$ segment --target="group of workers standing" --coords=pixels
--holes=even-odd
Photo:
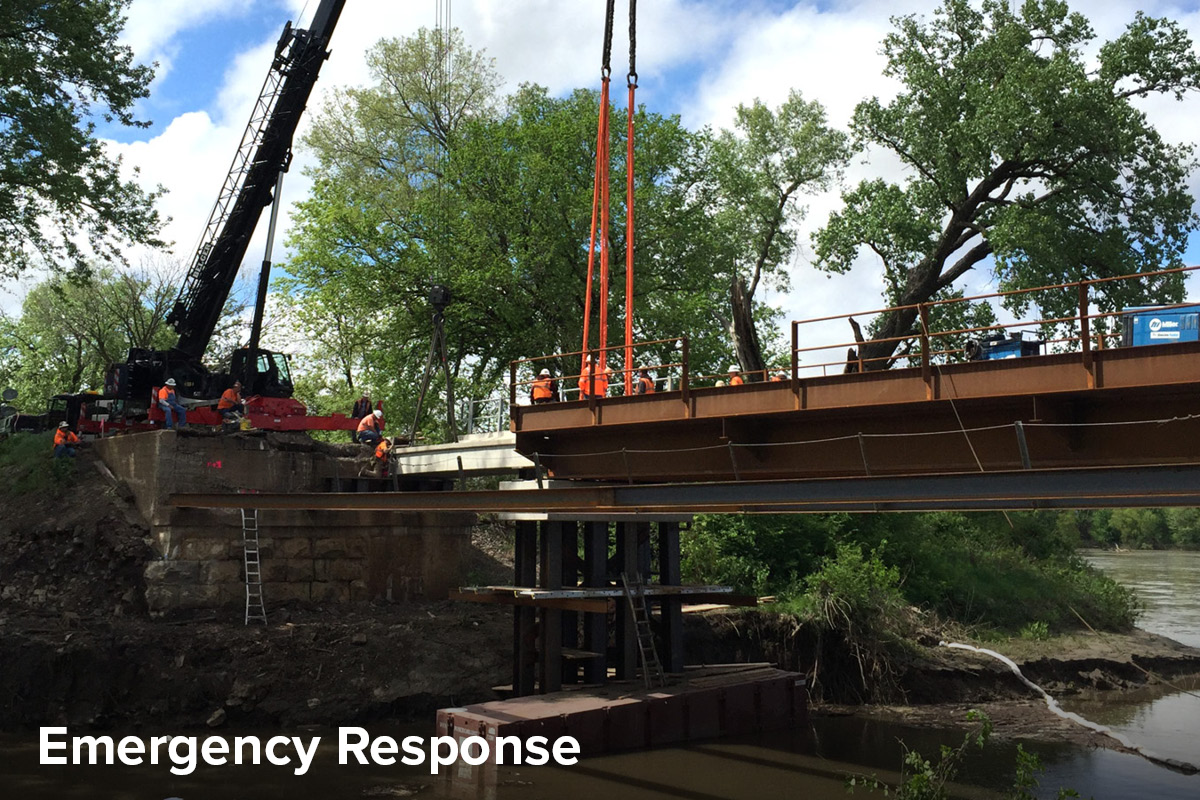
[[[599,370],[593,367],[592,355],[585,356],[584,368],[578,380],[579,399],[607,396],[612,369]],[[531,384],[530,399],[533,404],[560,402],[562,398],[558,382],[549,369],[543,368]],[[637,369],[636,378],[632,385],[634,395],[654,394],[656,387],[655,381],[648,368],[643,366]],[[728,372],[728,380],[718,380],[715,385],[719,387],[744,385],[745,380],[738,365],[730,365]],[[768,382],[781,382],[786,380],[784,372],[776,372],[768,378]]]

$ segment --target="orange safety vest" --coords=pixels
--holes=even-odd
[[[158,400],[161,402],[165,402],[169,403],[175,394],[175,388],[164,385],[158,390]]]
[[[364,416],[357,426],[357,432],[361,433],[365,430],[370,429],[377,431],[380,429],[380,423],[376,418],[373,413]]]
[[[739,386],[744,384],[744,381],[740,374],[731,377],[728,384],[730,386]]]
[[[386,459],[391,446],[387,439],[382,439],[375,449],[375,457],[381,460]]]
[[[770,382],[783,382],[784,378],[778,375],[775,375],[770,378]]]
[[[647,376],[641,376],[639,379],[639,383],[642,388],[642,394],[651,394],[655,392],[654,381]]]
[[[57,429],[54,438],[54,446],[77,444],[80,442],[79,438],[72,432],[68,429]]]
[[[241,402],[241,397],[238,391],[231,387],[223,392],[218,404],[218,410],[223,410],[230,409]]]
[[[532,399],[535,401],[542,399],[550,399],[554,396],[551,390],[551,377],[540,377],[532,383]]]
[[[596,370],[594,377],[594,395],[601,397],[606,396],[608,387],[608,377],[606,371]],[[585,370],[581,375],[578,384],[581,398],[585,398],[589,396],[589,373]]]

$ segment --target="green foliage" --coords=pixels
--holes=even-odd
[[[793,605],[804,619],[811,621],[820,629],[842,631],[850,638],[892,637],[900,634],[901,611],[906,604],[899,590],[899,572],[896,567],[885,564],[877,550],[871,550],[866,558],[859,544],[838,543],[833,557],[824,559],[818,569],[803,579],[804,592]]]
[[[1079,539],[1076,515],[1035,512],[1004,515],[947,513],[887,515],[700,516],[682,542],[685,579],[699,583],[728,583],[748,592],[779,595],[792,605],[805,591],[804,577],[819,569],[823,558],[837,555],[839,546],[857,545],[865,552],[876,550],[881,563],[898,571],[898,586],[905,602],[964,623],[1014,633],[1030,622],[1042,622],[1054,631],[1079,627],[1076,611],[1097,628],[1121,630],[1131,626],[1139,609],[1134,594],[1073,555]]]
[[[105,370],[112,363],[124,361],[130,347],[168,348],[177,338],[163,320],[178,290],[170,274],[156,275],[146,271],[134,273],[100,269],[85,277],[52,277],[34,286],[23,300],[21,317],[14,319],[0,314],[0,384],[18,389],[17,407],[28,413],[41,413],[48,398],[56,394],[102,389]]]
[[[886,297],[893,305],[923,303],[954,285],[966,272],[991,260],[1003,290],[1178,267],[1195,218],[1186,181],[1194,165],[1192,147],[1167,144],[1134,103],[1160,93],[1180,98],[1200,85],[1200,65],[1188,36],[1177,22],[1149,18],[1138,12],[1123,34],[1100,47],[1098,68],[1089,62],[1094,36],[1088,21],[1058,0],[1027,0],[1015,9],[1004,0],[943,0],[931,21],[912,15],[892,19],[896,29],[884,39],[885,74],[902,84],[900,92],[887,103],[875,97],[858,104],[851,126],[858,142],[891,151],[907,168],[903,184],[868,179],[844,195],[845,205],[815,237],[819,266],[834,273],[847,271],[865,248],[882,261]],[[1183,280],[1174,276],[1108,284],[1095,291],[1091,301],[1105,312],[1125,305],[1181,299]],[[872,333],[879,337],[907,337],[916,330],[917,312],[911,309],[884,315]],[[1078,303],[1074,290],[1037,298],[1042,317],[1069,316]],[[896,350],[896,342],[875,341],[859,349],[865,357],[886,358]],[[1012,297],[1009,308],[1020,312],[1031,301],[1026,295]]]
[[[53,433],[34,434],[20,433],[0,439],[0,496],[9,501],[35,494],[43,496],[57,497],[65,493],[76,471],[76,460],[67,458],[53,459]]]
[[[98,259],[121,261],[120,247],[134,243],[162,246],[157,236],[162,223],[152,205],[160,192],[146,194],[135,181],[120,178],[121,161],[109,158],[95,134],[95,116],[124,125],[142,127],[149,125],[133,117],[133,104],[148,95],[153,70],[134,63],[131,47],[119,43],[130,0],[80,0],[70,3],[48,3],[41,0],[6,0],[0,19],[0,73],[5,78],[0,93],[0,245],[0,276],[17,276],[39,258],[86,272],[88,255],[78,244],[84,238]]]
[[[900,784],[893,787],[874,776],[851,775],[846,778],[845,785],[849,794],[859,787],[888,796],[894,791],[898,800],[946,800],[951,796],[948,786],[960,773],[965,756],[972,751],[984,749],[993,732],[993,725],[986,713],[971,709],[967,714],[967,720],[976,724],[957,747],[941,746],[936,762],[904,745]],[[1039,757],[1017,744],[1014,781],[1010,790],[1004,794],[1005,800],[1035,800],[1039,783],[1036,776],[1043,770]],[[1055,797],[1059,800],[1079,797],[1078,793],[1071,789],[1060,789]]]
[[[1107,525],[1122,545],[1131,549],[1157,549],[1168,545],[1171,541],[1171,533],[1163,510],[1151,508],[1139,508],[1135,509],[1118,509],[1113,511]]]
[[[1049,627],[1046,622],[1039,621],[1035,621],[1029,623],[1022,627],[1019,633],[1020,638],[1029,640],[1040,641],[1044,641],[1048,639],[1050,635]]]
[[[1200,549],[1200,509],[1192,508],[1172,508],[1165,510],[1166,522],[1171,534],[1171,541],[1175,546],[1188,549]]]

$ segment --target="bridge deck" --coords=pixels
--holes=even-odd
[[[513,408],[517,450],[538,460],[557,478],[636,482],[726,481],[979,472],[1036,468],[1053,469],[1180,464],[1195,462],[1200,434],[1200,342],[1028,357],[801,379],[791,382],[753,384]]]

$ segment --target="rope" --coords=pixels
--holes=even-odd
[[[602,79],[607,79],[611,74],[611,52],[614,18],[615,0],[607,0],[604,36],[602,54]]]

